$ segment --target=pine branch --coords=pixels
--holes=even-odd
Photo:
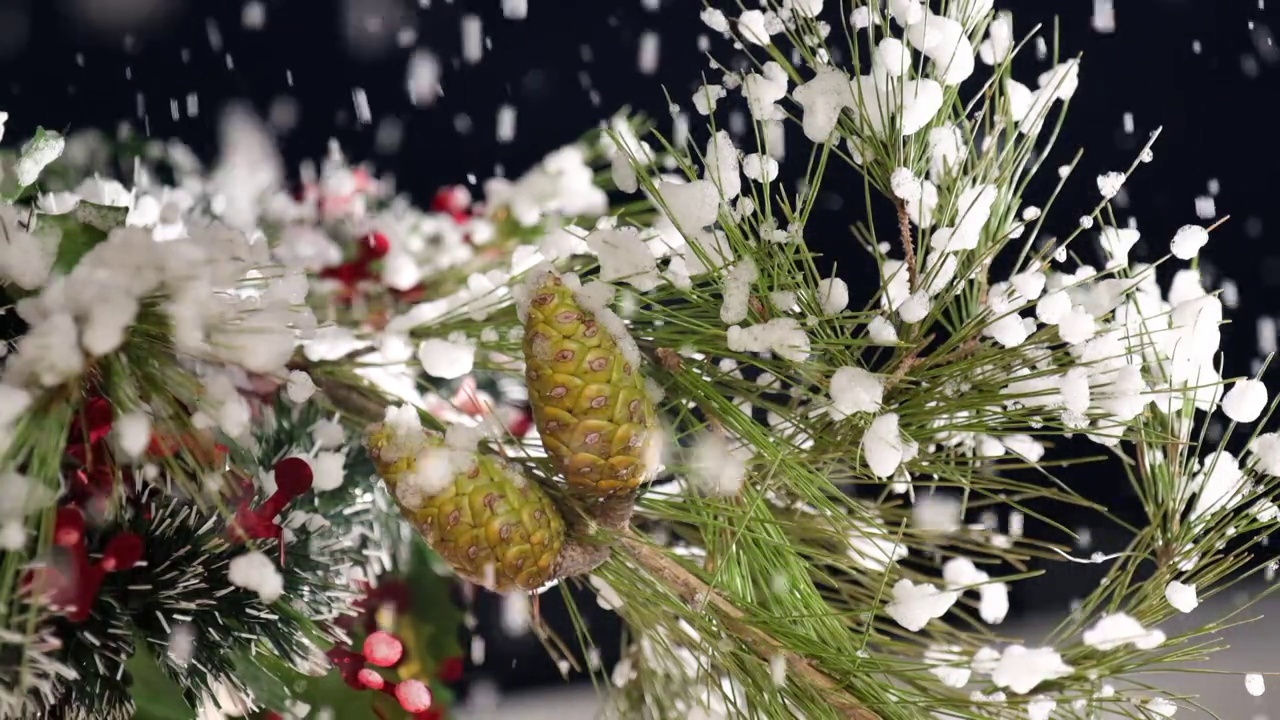
[[[914,239],[912,235],[910,218],[904,201],[900,199],[895,201],[900,238],[909,275],[909,283],[911,291],[915,292],[919,286],[919,271]]]
[[[787,649],[769,634],[751,625],[743,611],[669,556],[629,530],[620,541],[632,559],[696,610],[709,605],[717,611],[724,621],[762,660],[767,661],[776,656],[785,658],[787,667],[815,689],[827,694],[827,698],[846,720],[880,720],[880,716],[868,709],[838,683],[809,660]]]

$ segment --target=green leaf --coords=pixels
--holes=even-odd
[[[141,641],[136,644],[135,653],[125,665],[133,680],[132,693],[136,706],[134,720],[192,720],[197,714],[184,700],[181,688],[163,673],[148,649],[146,641]]]
[[[260,655],[252,659],[242,656],[236,663],[238,676],[254,694],[256,701],[275,711],[286,711],[291,701],[306,703],[313,713],[321,709],[329,709],[333,717],[354,720],[379,720],[375,707],[382,709],[384,718],[396,718],[404,715],[395,701],[379,692],[357,690],[347,685],[335,670],[319,677],[302,674],[276,657]]]
[[[86,253],[107,237],[107,231],[81,221],[74,213],[59,215],[40,215],[38,223],[57,228],[62,233],[53,268],[56,273],[68,274]]]
[[[79,221],[94,228],[107,232],[115,228],[124,226],[130,208],[119,206],[110,206],[87,202],[82,200],[71,214]]]
[[[23,172],[34,173],[25,183],[21,177],[16,178],[18,185],[23,188],[34,185],[43,169],[61,156],[65,147],[65,138],[58,132],[46,130],[40,127],[29,141],[23,145],[19,159],[15,166],[15,175],[18,168],[23,168]]]

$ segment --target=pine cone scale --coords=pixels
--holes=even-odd
[[[647,475],[646,452],[655,424],[654,412],[640,376],[619,347],[619,343],[592,314],[581,307],[572,289],[559,277],[549,272],[534,292],[526,325],[525,353],[534,421],[548,453],[571,488],[589,495],[609,495],[634,491]]]
[[[439,555],[447,561],[461,577],[498,592],[537,589],[553,579],[556,563],[565,539],[564,522],[549,495],[541,487],[521,476],[517,470],[499,458],[477,455],[467,469],[456,473],[447,488],[425,497],[421,508],[409,508],[395,491],[398,483],[413,482],[412,474],[417,465],[418,456],[385,463],[378,451],[388,446],[384,430],[377,425],[370,431],[370,448],[380,472],[401,505],[402,514],[415,525]],[[440,436],[422,431],[425,442],[424,454],[447,451]]]

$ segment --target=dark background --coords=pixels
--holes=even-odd
[[[5,142],[14,145],[40,125],[64,131],[93,126],[112,132],[124,120],[153,137],[179,137],[207,159],[214,155],[218,110],[230,100],[248,100],[261,114],[297,119],[279,138],[288,164],[323,156],[330,138],[338,139],[350,158],[372,161],[422,203],[442,184],[518,173],[625,105],[645,112],[669,127],[665,89],[684,107],[709,62],[698,48],[700,2],[689,0],[530,0],[527,20],[504,19],[499,0],[264,0],[265,23],[259,30],[244,27],[241,0],[0,0],[0,109],[10,113]],[[1276,110],[1280,57],[1262,0],[1116,0],[1114,32],[1095,28],[1095,5],[1087,0],[997,0],[997,8],[1014,10],[1017,35],[1042,22],[1052,43],[1056,16],[1064,55],[1083,52],[1082,82],[1059,146],[1063,163],[1079,147],[1086,151],[1079,172],[1056,206],[1049,227],[1064,235],[1097,201],[1094,175],[1126,167],[1154,128],[1164,125],[1154,158],[1126,186],[1121,222],[1134,214],[1145,239],[1132,254],[1142,260],[1160,256],[1176,228],[1197,219],[1197,199],[1216,193],[1212,218],[1233,217],[1213,235],[1204,265],[1211,287],[1234,281],[1241,297],[1226,333],[1227,375],[1247,373],[1258,354],[1257,320],[1279,309],[1280,254],[1268,238],[1280,221],[1275,177],[1280,156]],[[505,688],[556,681],[558,673],[533,636],[508,637],[501,629],[499,601],[483,597],[476,606],[488,660],[472,676],[488,675]],[[857,277],[869,271],[846,230],[861,211],[844,203],[834,181],[807,235],[811,244]],[[1052,580],[1022,581],[1013,592],[1014,613],[1057,610],[1096,583],[1097,567],[1073,565],[1054,571]],[[430,49],[441,61],[443,96],[431,106],[414,107],[405,90],[405,62],[415,47]],[[1084,493],[1127,515],[1134,509],[1127,483],[1117,471],[1069,478]],[[479,64],[461,61],[460,17],[467,12],[481,17],[487,46]],[[643,75],[637,67],[639,37],[648,30],[660,35],[660,58],[656,73]],[[501,145],[495,138],[496,110],[506,102],[518,108],[515,140]],[[1077,526],[1091,526],[1095,549],[1112,550],[1125,539],[1092,518],[1080,517]],[[542,611],[564,635],[572,635],[555,592],[544,597]],[[618,628],[602,613],[592,617],[608,661]],[[367,94],[373,121],[360,123],[352,103],[355,87]],[[1029,197],[1043,199],[1056,178],[1051,171]],[[1030,62],[1020,77],[1030,85],[1043,65]],[[731,50],[718,38],[711,47],[721,58]],[[1125,130],[1125,113],[1132,113],[1133,132]]]

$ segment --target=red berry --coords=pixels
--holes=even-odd
[[[80,510],[74,507],[63,507],[58,510],[56,519],[54,540],[56,545],[63,547],[72,547],[83,541],[85,530],[85,519]]]
[[[361,685],[373,690],[381,690],[385,684],[385,679],[375,671],[367,668],[360,670],[357,674],[357,678]]]
[[[391,634],[384,631],[378,631],[369,635],[365,640],[363,646],[363,654],[370,663],[382,667],[390,667],[396,664],[403,655],[403,645],[401,641]]]
[[[441,663],[437,673],[440,680],[447,684],[455,683],[462,679],[464,668],[464,664],[462,658],[457,656],[452,656],[444,659]]]
[[[288,496],[297,496],[311,489],[313,478],[312,468],[305,459],[298,457],[289,457],[281,460],[274,466],[274,476],[278,491]]]
[[[127,532],[118,534],[109,541],[101,564],[104,570],[111,572],[127,570],[135,566],[142,558],[144,547],[142,538],[136,534]]]
[[[469,211],[472,200],[471,193],[465,186],[455,185],[439,189],[433,199],[431,205],[432,211],[448,213],[455,216],[466,215]]]
[[[417,713],[424,712],[430,708],[432,701],[431,692],[427,686],[419,680],[411,679],[400,682],[395,689],[395,695],[404,710],[411,713]]]
[[[387,255],[390,249],[390,241],[383,233],[375,231],[367,234],[361,239],[361,251],[364,256],[370,258],[381,258]]]

